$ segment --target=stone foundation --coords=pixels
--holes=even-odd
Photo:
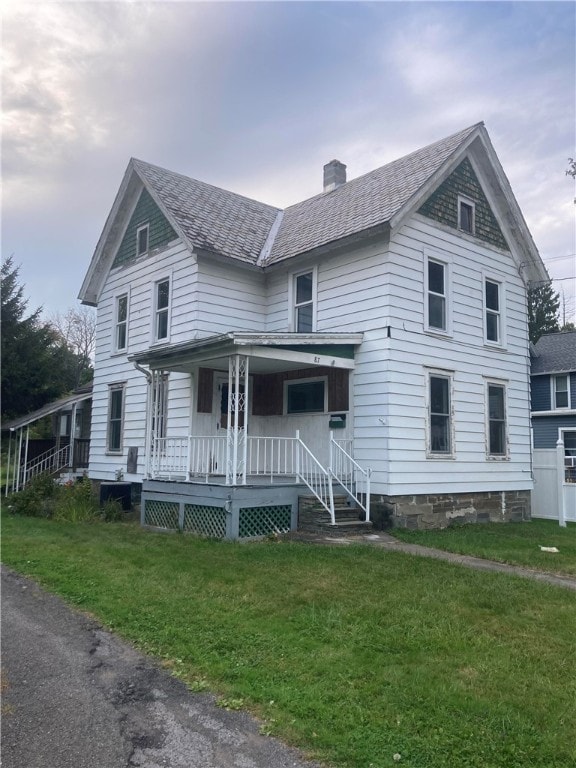
[[[531,520],[530,491],[506,491],[499,492],[396,496],[372,495],[371,505],[377,509],[386,509],[389,513],[392,527],[423,530],[444,528],[454,525],[489,522],[517,522]]]

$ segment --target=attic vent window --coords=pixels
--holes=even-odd
[[[458,228],[461,230],[470,234],[474,234],[475,226],[475,207],[473,202],[460,198],[458,200]]]
[[[145,255],[148,251],[149,243],[149,225],[145,224],[137,229],[137,256]]]

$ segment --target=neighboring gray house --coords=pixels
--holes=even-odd
[[[82,301],[98,308],[89,475],[96,480],[113,480],[121,470],[126,480],[142,485],[142,514],[144,523],[234,537],[256,535],[297,526],[297,497],[314,494],[333,525],[337,519],[333,494],[345,494],[368,518],[376,503],[391,510],[395,525],[415,527],[445,526],[454,521],[523,519],[530,515],[531,449],[526,295],[530,283],[549,279],[484,126],[479,123],[349,182],[344,164],[334,160],[324,167],[324,191],[283,210],[138,160],[131,159],[79,294]]]

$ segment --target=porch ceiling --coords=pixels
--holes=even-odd
[[[315,333],[265,334],[233,332],[168,347],[152,349],[130,356],[130,360],[140,365],[147,365],[153,370],[189,372],[198,365],[227,371],[229,356],[237,354],[250,356],[250,373],[280,372],[304,367],[323,366],[345,369],[354,369],[354,348],[362,343],[363,334],[339,333],[333,334]]]

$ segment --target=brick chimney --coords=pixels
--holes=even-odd
[[[341,186],[346,183],[346,165],[337,160],[332,160],[324,166],[324,192],[329,192]]]

